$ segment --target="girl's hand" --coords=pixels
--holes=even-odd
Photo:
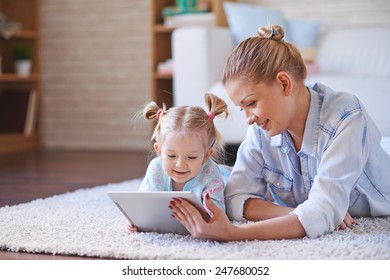
[[[173,215],[178,221],[184,225],[191,235],[195,238],[204,238],[223,241],[233,240],[233,237],[235,226],[231,224],[228,218],[223,210],[219,208],[213,203],[208,194],[206,194],[205,199],[206,206],[211,216],[210,220],[207,223],[203,218],[199,211],[189,202],[183,199],[174,198],[170,203],[169,208],[173,210]]]
[[[126,231],[131,234],[132,233],[136,232],[138,231],[137,227],[133,225],[127,220],[126,219],[125,225]]]
[[[338,227],[338,229],[342,229],[343,230],[347,228],[351,228],[352,226],[356,224],[356,223],[353,218],[352,218],[348,212],[347,212],[345,217],[341,224]]]

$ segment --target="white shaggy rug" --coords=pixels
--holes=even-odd
[[[223,243],[203,240],[196,240],[188,236],[169,234],[145,233],[137,233],[130,235],[124,230],[124,218],[120,212],[106,194],[108,190],[136,190],[141,179],[137,179],[117,184],[111,184],[90,189],[83,189],[73,192],[14,206],[0,208],[0,249],[16,252],[59,254],[122,259],[218,259],[275,259],[279,260],[294,259],[298,260],[307,259],[319,260],[324,259],[390,259],[390,217],[382,218],[363,218],[357,219],[358,225],[352,229],[337,231],[317,239],[309,239],[273,241],[255,241]]]

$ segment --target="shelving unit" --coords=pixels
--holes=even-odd
[[[164,7],[175,5],[175,0],[152,0],[151,3],[152,22],[151,27],[152,60],[152,66],[151,73],[152,79],[151,83],[152,93],[152,98],[160,107],[164,102],[168,107],[172,105],[172,99],[173,87],[172,83],[173,79],[173,74],[163,74],[158,72],[157,69],[158,64],[165,61],[171,57],[171,36],[174,29],[163,25],[162,11]]]
[[[151,14],[152,24],[151,22],[152,29],[151,33],[152,55],[152,64],[151,75],[152,79],[151,83],[152,93],[152,99],[157,102],[161,106],[163,102],[169,107],[173,105],[173,80],[174,78],[172,74],[160,73],[156,70],[159,63],[163,62],[172,57],[171,40],[171,35],[175,28],[164,26],[162,14],[163,7],[174,6],[175,4],[175,0],[151,0]],[[208,5],[210,11],[216,14],[216,26],[227,26],[226,18],[223,9],[223,4],[224,0],[199,0],[199,1]],[[235,0],[228,0],[233,2]]]
[[[0,131],[0,154],[5,154],[36,149],[40,148],[39,106],[41,94],[40,75],[40,43],[39,0],[0,0],[0,13],[11,19],[21,23],[21,30],[14,33],[8,38],[0,34],[0,49],[1,63],[0,86],[0,95],[11,94],[17,94],[29,92],[30,103],[34,93],[34,100],[33,109],[30,113],[23,110],[31,110],[31,104],[29,103],[28,108],[22,108],[12,107],[12,112],[17,112],[14,114],[24,114],[29,117],[25,121],[30,123],[30,130],[12,131]],[[12,51],[15,46],[21,44],[26,45],[32,50],[32,71],[30,75],[25,77],[19,76],[15,74],[14,65],[14,60],[12,56]],[[12,124],[18,115],[11,115],[9,118],[1,121]],[[4,103],[0,106],[6,107],[9,105]]]

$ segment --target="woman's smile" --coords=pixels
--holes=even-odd
[[[264,130],[268,130],[269,119],[266,119],[265,121],[259,124],[256,124]]]

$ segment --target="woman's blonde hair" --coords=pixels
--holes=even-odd
[[[205,93],[205,102],[208,109],[207,113],[203,108],[196,106],[178,106],[167,109],[165,105],[161,108],[154,102],[147,104],[143,111],[144,119],[151,121],[156,125],[151,140],[161,144],[167,132],[178,132],[182,133],[193,132],[199,133],[206,132],[207,138],[207,143],[205,143],[205,149],[212,148],[213,151],[212,158],[217,161],[221,161],[223,158],[224,147],[221,136],[214,124],[214,117],[222,117],[227,118],[228,114],[228,107],[225,101],[210,93]]]
[[[260,28],[258,31],[258,36],[248,38],[240,43],[232,52],[225,65],[223,73],[223,84],[225,85],[229,80],[244,77],[254,84],[261,82],[268,83],[274,81],[279,72],[284,71],[290,74],[296,81],[304,81],[307,73],[306,67],[302,58],[296,47],[289,43],[283,40],[284,35],[284,31],[282,27],[278,25],[274,25],[266,28]]]

